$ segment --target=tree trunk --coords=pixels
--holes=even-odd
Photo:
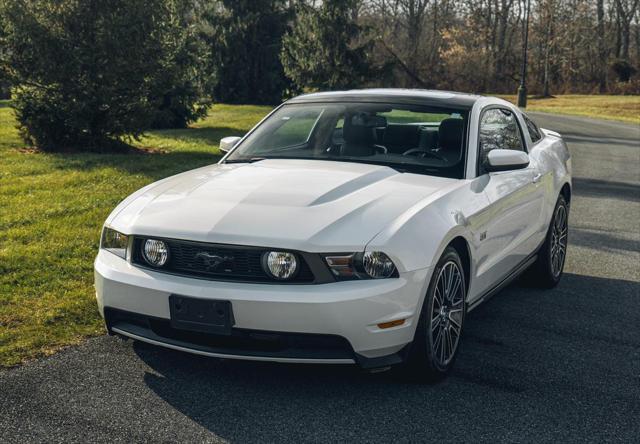
[[[619,57],[625,60],[629,61],[629,55],[631,27],[631,22],[635,15],[639,2],[639,0],[630,0],[626,1],[622,0],[616,0],[617,12],[620,30],[620,52]]]
[[[409,58],[406,64],[410,71],[417,74],[419,70],[419,59],[423,29],[424,15],[427,1],[423,0],[407,0],[404,6],[407,16],[407,34],[409,50],[408,52]],[[413,87],[417,86],[414,79],[410,77],[408,86]]]
[[[504,85],[506,64],[508,58],[507,54],[509,53],[509,43],[507,38],[509,29],[509,19],[514,2],[514,0],[501,0],[500,7],[496,9],[497,17],[497,33],[496,48],[495,73],[497,90],[500,90],[500,87]]]
[[[550,88],[549,84],[550,82],[549,75],[550,43],[548,41],[545,48],[544,63],[543,88],[543,94],[542,92],[543,97],[550,97]]]
[[[498,91],[500,83],[504,77],[504,62],[506,34],[507,30],[508,9],[505,8],[505,1],[502,0],[502,7],[497,19],[497,37],[496,46],[495,69],[495,81],[496,91]]]
[[[635,27],[635,37],[636,43],[635,41],[636,54],[636,58],[639,62],[640,64],[640,25]]]
[[[622,25],[622,38],[621,57],[625,60],[629,60],[630,35],[630,24],[628,21],[624,21]]]
[[[554,5],[553,0],[547,0],[546,4],[545,19],[546,23],[545,38],[544,61],[543,90],[542,97],[550,97],[550,86],[549,71],[551,48],[553,43],[552,39],[554,16]]]
[[[605,26],[604,22],[605,18],[604,4],[604,0],[597,0],[597,39],[599,60],[598,63],[598,76],[599,92],[602,93],[606,92],[607,86],[607,58],[605,36]]]
[[[615,54],[616,58],[620,58],[621,56],[622,40],[622,31],[621,18],[620,13],[618,8],[616,8],[616,29],[615,50]]]

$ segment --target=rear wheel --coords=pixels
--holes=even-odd
[[[442,379],[452,368],[456,358],[462,333],[466,308],[466,287],[465,276],[459,254],[453,247],[448,247],[443,254],[435,268],[423,305],[415,335],[405,369],[415,378],[432,381]]]
[[[528,282],[533,285],[544,288],[552,288],[556,286],[561,278],[566,257],[568,241],[568,221],[569,207],[563,195],[559,195],[545,241],[538,254],[538,258],[528,271],[525,277]]]

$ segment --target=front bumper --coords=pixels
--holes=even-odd
[[[403,349],[413,340],[415,326],[432,268],[403,273],[395,279],[338,282],[314,285],[282,285],[211,281],[164,274],[136,267],[109,252],[100,250],[95,262],[95,282],[98,305],[101,313],[105,317],[109,331],[143,341],[176,349],[211,356],[230,358],[289,362],[328,363],[357,363],[364,367],[384,366],[402,361]],[[235,336],[247,335],[252,338],[269,338],[265,344],[234,348],[233,343],[220,342],[217,337],[196,339],[167,330],[161,325],[169,319],[169,298],[171,294],[230,301],[235,322],[233,332]],[[381,330],[377,325],[398,319],[406,319],[403,325]],[[322,338],[330,340],[330,348]],[[343,340],[344,347],[336,346]],[[275,341],[282,346],[274,347]]]

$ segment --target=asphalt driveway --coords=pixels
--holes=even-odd
[[[221,442],[384,441],[547,442],[592,441],[640,442],[640,127],[577,118],[534,114],[534,118],[543,126],[564,133],[573,154],[575,183],[570,220],[570,244],[566,273],[560,285],[554,291],[541,291],[514,284],[469,315],[460,357],[453,375],[443,383],[432,385],[407,384],[388,373],[369,375],[351,367],[302,366],[217,360],[184,354],[105,336],[16,369],[0,371],[0,442]]]

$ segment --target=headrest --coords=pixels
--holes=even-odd
[[[365,113],[356,113],[358,114],[348,115],[345,121],[343,129],[343,138],[347,143],[368,145],[375,143],[375,128],[386,126],[386,118]]]
[[[356,126],[363,126],[371,128],[378,128],[387,126],[387,121],[384,116],[374,115],[369,114],[365,112],[362,112],[351,115],[348,120],[351,125]]]
[[[438,142],[441,149],[448,150],[460,150],[461,148],[463,136],[463,128],[464,120],[459,118],[448,118],[443,120],[442,120],[439,126],[438,137]]]

